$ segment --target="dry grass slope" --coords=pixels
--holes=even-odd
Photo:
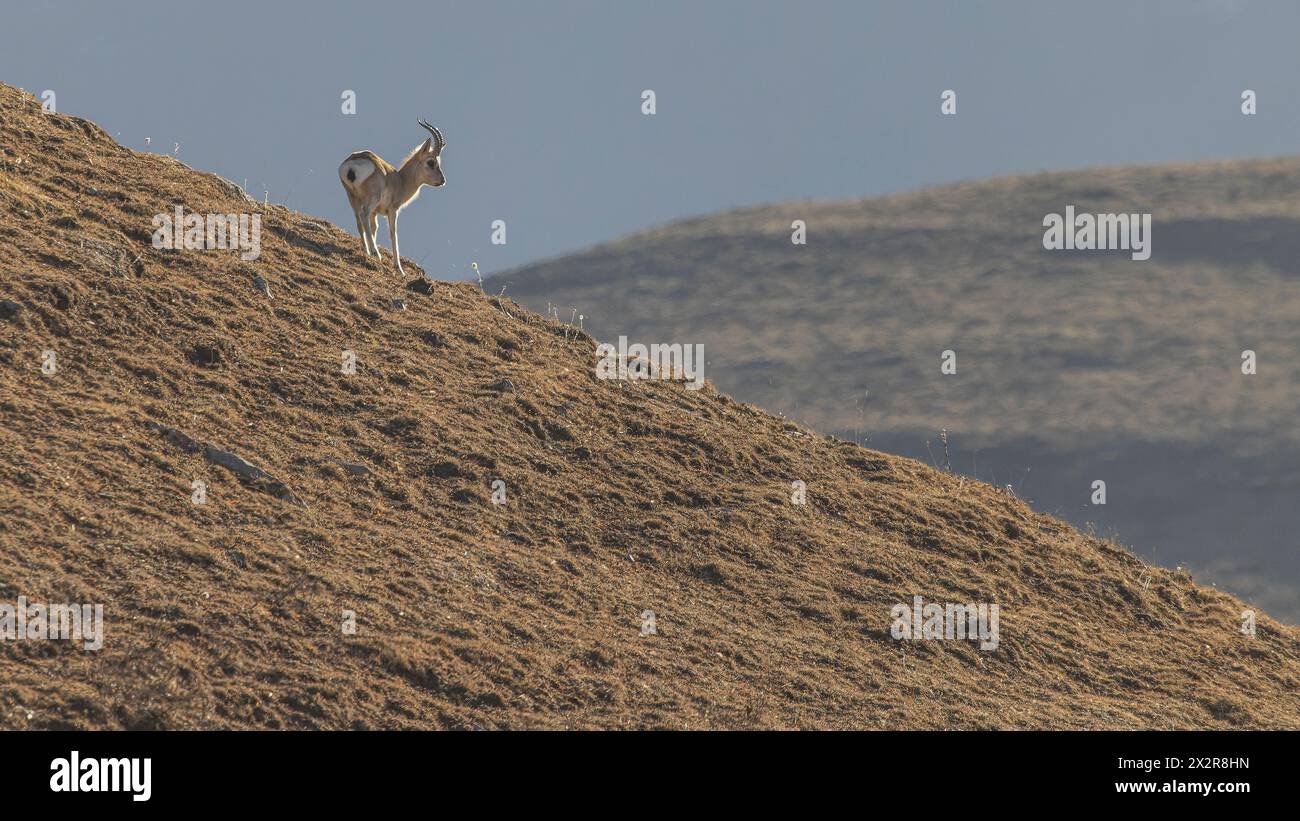
[[[462,283],[411,292],[339,229],[282,208],[251,203],[228,184],[165,157],[130,152],[86,120],[42,113],[31,96],[0,85],[0,296],[23,306],[0,323],[0,601],[103,602],[108,636],[98,653],[60,642],[0,642],[0,726],[12,728],[959,728],[1300,727],[1300,634],[1261,615],[1257,638],[1238,633],[1241,602],[1081,533],[990,486],[816,434],[707,389],[595,380],[592,338]],[[1001,647],[985,654],[966,642],[897,643],[888,634],[890,606],[918,594],[929,600],[1000,603]],[[150,218],[179,204],[199,213],[254,211],[263,217],[262,258],[248,264],[229,251],[173,252],[150,248]],[[203,456],[203,444],[235,453],[281,481],[245,480]],[[790,481],[808,482],[809,505],[789,504]],[[642,610],[656,611],[659,635],[639,635]],[[190,504],[190,481],[209,484],[207,505]],[[490,504],[490,482],[508,482],[508,504]],[[339,373],[342,349],[358,353],[357,374]],[[57,351],[59,372],[41,373],[41,351]],[[342,610],[357,612],[357,634],[341,633]]]

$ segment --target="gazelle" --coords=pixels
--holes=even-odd
[[[399,168],[395,168],[370,150],[354,152],[339,166],[339,175],[356,218],[367,256],[373,255],[382,259],[377,242],[378,219],[382,214],[388,221],[393,259],[397,272],[403,275],[397,236],[397,222],[400,211],[417,197],[422,186],[442,187],[445,183],[440,156],[446,143],[440,130],[421,119],[416,122],[432,135],[409,155]]]

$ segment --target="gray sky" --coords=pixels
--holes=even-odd
[[[60,111],[94,119],[129,148],[171,151],[188,164],[248,185],[250,192],[356,230],[335,170],[349,151],[367,147],[396,163],[425,136],[414,120],[426,116],[446,133],[446,189],[428,190],[402,215],[402,251],[437,278],[468,277],[471,260],[487,273],[686,216],[768,201],[853,197],[1007,173],[1084,166],[1295,153],[1300,139],[1300,4],[1290,0],[1198,0],[1039,2],[724,2],[720,0],[569,2],[187,2],[7,3],[0,28],[0,80],[36,93],[54,89]],[[1244,118],[1238,108],[1244,87],[1259,94],[1259,115]],[[949,87],[958,93],[957,117],[939,115],[940,93]],[[359,113],[346,117],[339,111],[343,89],[356,90]],[[507,245],[490,244],[490,223],[507,221]],[[657,114],[641,115],[641,90],[657,92]]]

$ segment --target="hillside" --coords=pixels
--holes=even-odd
[[[55,641],[0,641],[0,726],[11,728],[1300,728],[1300,632],[1260,614],[1256,637],[1240,633],[1242,602],[1076,530],[990,485],[812,432],[705,387],[595,379],[592,337],[462,283],[409,288],[340,229],[274,205],[252,203],[234,186],[169,158],[122,149],[92,122],[42,113],[33,97],[0,85],[0,302],[0,480],[0,601],[102,602],[106,637],[97,652]],[[963,641],[900,642],[890,637],[890,608],[920,595],[927,601],[998,603],[1001,641],[991,653]],[[232,252],[153,249],[151,219],[179,206],[198,213],[248,213],[261,217],[261,256],[249,262]],[[808,504],[790,504],[791,481],[807,482]],[[507,483],[506,505],[490,501],[495,479]],[[342,351],[356,352],[356,374],[341,373]],[[655,612],[657,633],[642,636],[642,612]],[[206,504],[191,502],[193,481],[207,483]],[[356,634],[342,632],[343,610],[356,612]],[[42,373],[43,351],[56,352],[57,371]]]
[[[703,344],[718,389],[819,430],[942,466],[938,431],[949,431],[953,469],[999,485],[1012,484],[1038,508],[1114,536],[1170,567],[1182,564],[1293,623],[1300,623],[1300,514],[1300,428],[1292,424],[1300,384],[1300,158],[1058,172],[967,183],[856,201],[783,203],[687,220],[496,276],[487,285],[538,311],[557,304],[564,319],[575,306],[597,338]],[[1044,251],[1043,218],[1070,205],[1080,213],[1151,213],[1152,258],[1135,262],[1127,252]],[[1089,503],[1095,479],[1107,480],[1111,493],[1105,508]],[[1242,351],[1256,351],[1258,373],[1242,375]],[[806,221],[807,245],[791,243],[792,221]],[[957,374],[941,375],[940,356],[955,351]]]

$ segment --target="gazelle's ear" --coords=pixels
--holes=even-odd
[[[427,138],[424,142],[420,148],[420,151],[427,153],[433,151],[433,143],[432,138]]]

